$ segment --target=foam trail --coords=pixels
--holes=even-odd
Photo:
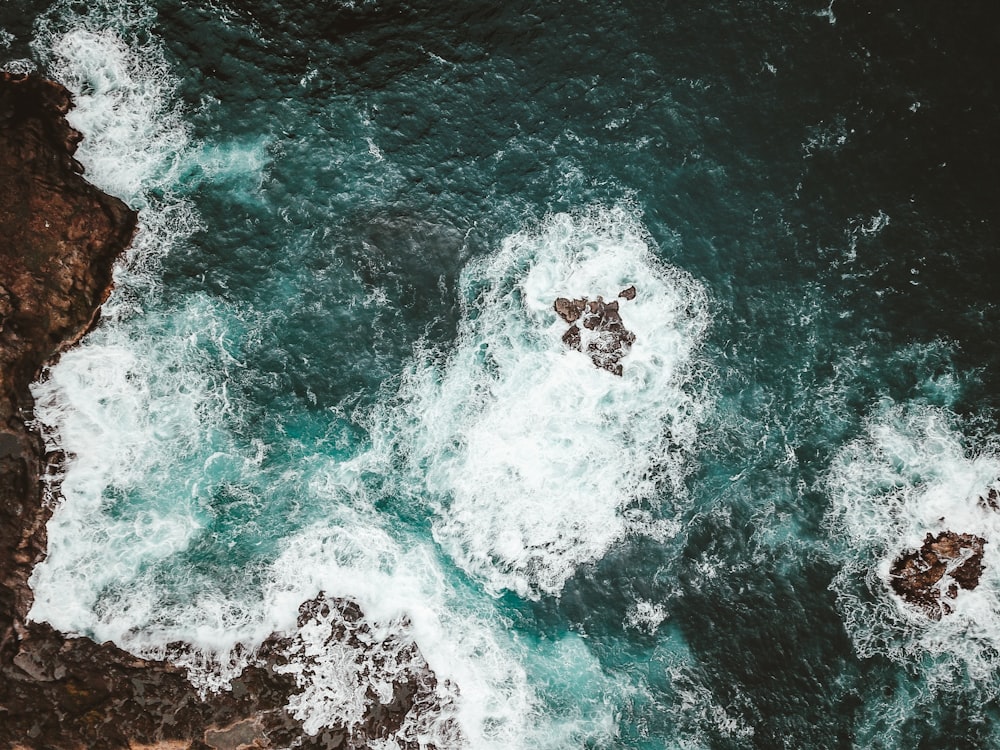
[[[376,440],[393,441],[412,469],[415,484],[429,492],[435,516],[433,534],[449,555],[494,593],[507,589],[527,598],[558,593],[579,564],[599,559],[612,544],[643,526],[669,535],[659,498],[665,489],[675,502],[681,500],[707,399],[695,383],[698,350],[708,323],[707,301],[702,287],[688,275],[655,260],[639,221],[627,210],[618,208],[552,217],[536,230],[508,236],[498,252],[470,266],[460,280],[466,308],[455,347],[441,363],[434,352],[424,353],[406,374],[397,400],[390,409],[375,410],[372,428]],[[614,298],[632,284],[638,289],[635,300],[621,302],[621,318],[636,337],[620,378],[594,366],[587,355],[569,349],[560,339],[567,327],[552,309],[556,297]]]
[[[992,696],[1000,694],[997,677],[1000,658],[1000,513],[981,500],[991,488],[1000,488],[1000,454],[993,439],[972,448],[960,432],[955,418],[943,409],[921,405],[906,407],[888,404],[869,422],[864,436],[840,450],[825,482],[832,501],[826,524],[837,543],[836,555],[843,567],[832,583],[846,627],[860,656],[885,655],[917,671],[936,689],[959,689],[969,678],[982,684]],[[949,602],[955,611],[936,622],[897,597],[889,587],[890,566],[901,553],[920,548],[925,536],[947,530],[985,537],[984,569],[976,590],[962,590]]]

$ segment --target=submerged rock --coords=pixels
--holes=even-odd
[[[557,298],[554,303],[554,311],[571,326],[562,336],[563,342],[571,348],[589,354],[595,366],[621,377],[623,370],[620,361],[627,354],[635,340],[635,335],[625,327],[619,312],[619,300],[605,302],[601,295],[596,300]],[[619,299],[633,300],[637,292],[633,285],[619,293]],[[577,325],[577,321],[581,322],[587,334]]]
[[[950,531],[942,531],[936,537],[928,533],[920,549],[909,551],[896,558],[890,569],[890,581],[892,589],[905,601],[917,607],[931,619],[936,620],[954,611],[947,599],[957,599],[959,589],[973,590],[977,587],[984,568],[982,561],[986,540],[972,534],[960,534]]]

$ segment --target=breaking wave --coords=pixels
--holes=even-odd
[[[672,535],[670,504],[685,502],[685,482],[697,447],[698,429],[709,403],[698,350],[709,322],[707,297],[701,285],[686,273],[657,261],[639,222],[630,211],[618,208],[550,217],[539,229],[510,235],[496,253],[471,264],[460,279],[464,313],[455,347],[446,354],[424,350],[405,374],[398,396],[387,408],[375,409],[372,431],[376,441],[390,442],[411,470],[411,484],[403,492],[427,492],[434,515],[433,537],[463,569],[495,593],[506,589],[531,598],[558,593],[577,566],[600,558],[610,546],[632,532]],[[621,300],[621,319],[635,337],[619,378],[561,340],[567,326],[552,309],[556,297],[613,299],[631,285],[637,290],[634,300]]]

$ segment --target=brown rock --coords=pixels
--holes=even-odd
[[[980,496],[978,500],[978,504],[981,508],[986,509],[988,508],[994,511],[1000,511],[1000,493],[998,493],[997,489],[991,487],[985,496]]]
[[[78,340],[95,321],[100,305],[111,290],[113,261],[131,241],[137,217],[124,203],[99,191],[80,176],[82,169],[72,155],[81,137],[63,119],[71,104],[69,92],[59,85],[34,76],[18,76],[0,72],[0,289],[0,370],[4,375],[4,400],[0,404],[0,419],[10,418],[16,407],[9,397],[24,392],[45,361]]]
[[[557,298],[554,304],[555,312],[561,316],[566,322],[571,324],[578,320],[585,308],[588,300],[582,299],[571,300],[564,298]]]
[[[573,325],[562,335],[562,341],[569,347],[577,350],[581,350],[581,333],[579,328],[577,325]]]
[[[928,533],[921,548],[901,554],[893,563],[890,570],[890,583],[893,590],[905,601],[917,607],[930,618],[936,620],[953,611],[951,606],[941,599],[943,593],[947,598],[956,599],[960,589],[972,590],[977,587],[984,568],[982,561],[986,539],[970,534],[960,534],[950,531],[943,531],[935,537]]]
[[[51,511],[42,501],[41,478],[48,464],[40,435],[26,427],[33,405],[28,386],[39,374],[43,365],[76,340],[95,322],[97,311],[111,289],[113,262],[131,240],[137,216],[120,201],[100,192],[80,176],[82,169],[72,156],[80,137],[63,119],[72,102],[65,88],[39,77],[0,73],[0,664],[21,677],[41,678],[46,667],[18,642],[32,629],[22,623],[33,599],[26,582],[34,564],[45,555],[45,524]]]
[[[359,655],[354,659],[359,679],[392,684],[392,697],[386,702],[373,700],[360,724],[338,729],[345,747],[367,747],[367,739],[388,737],[397,732],[408,718],[417,719],[419,715],[448,715],[448,707],[457,691],[449,682],[440,684],[409,634],[410,623],[404,619],[396,624],[388,638],[376,637],[364,619],[360,607],[353,601],[329,597],[321,592],[317,597],[302,604],[299,610],[298,625],[300,632],[289,637],[272,639],[267,648],[282,660],[296,662],[300,671],[311,671],[335,645],[346,646]],[[452,719],[444,719],[435,728],[435,734],[448,738],[447,747],[463,747],[465,742],[457,724]],[[318,632],[323,633],[323,643],[317,643],[314,636]],[[307,628],[311,638],[305,639],[301,633]]]
[[[635,340],[634,334],[626,329],[620,315],[618,299],[607,302],[599,295],[596,300],[559,298],[555,300],[554,309],[566,322],[573,324],[562,336],[563,343],[578,351],[586,351],[595,366],[619,376],[624,372],[620,361],[628,352]],[[593,334],[585,337],[575,323],[582,317],[582,326]],[[618,296],[632,299],[635,295],[635,288],[630,286],[632,297],[625,297],[626,289]]]

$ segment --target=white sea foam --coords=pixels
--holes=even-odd
[[[273,630],[289,630],[293,623],[288,618],[302,601],[320,592],[359,603],[379,649],[402,656],[388,659],[387,663],[412,664],[407,648],[414,642],[438,681],[441,712],[424,712],[419,724],[406,723],[391,741],[437,742],[439,747],[456,747],[454,722],[464,742],[471,748],[576,747],[597,736],[606,736],[613,721],[611,702],[593,699],[586,708],[574,705],[554,716],[542,709],[543,696],[537,694],[532,677],[534,668],[551,678],[552,659],[545,659],[539,647],[521,642],[494,608],[494,600],[457,582],[441,566],[436,548],[420,538],[390,534],[372,504],[383,488],[370,488],[363,477],[386,460],[376,449],[347,462],[330,462],[315,473],[308,489],[315,502],[328,509],[326,518],[285,542],[284,550],[272,567],[264,594],[262,629],[253,638]],[[350,726],[374,695],[386,693],[391,671],[362,667],[351,681],[340,676],[314,680],[344,659],[368,664],[365,654],[346,655],[343,647],[321,657],[319,666],[293,664],[289,670],[299,678],[303,691],[292,707],[311,730],[340,723]],[[560,664],[572,653],[572,675],[601,675],[599,663],[577,636],[569,634],[548,644]],[[319,652],[315,645],[325,634],[320,630],[308,635],[302,651]],[[571,693],[585,701],[594,691],[581,684]]]
[[[635,686],[639,714],[631,724],[641,726],[655,715],[662,722],[671,725],[660,745],[671,750],[701,750],[721,746],[747,747],[757,731],[747,717],[753,715],[752,703],[736,685],[726,685],[731,703],[721,703],[715,683],[718,676],[706,671],[681,633],[664,630],[648,656],[648,663],[656,667],[648,676],[655,676],[653,685],[644,676]],[[668,685],[656,684],[665,679]]]
[[[214,486],[261,484],[259,448],[240,451],[225,428],[232,415],[219,381],[190,376],[217,334],[229,327],[223,307],[197,297],[166,323],[146,315],[151,331],[125,348],[109,344],[115,328],[97,330],[94,346],[75,348],[35,391],[40,418],[59,427],[60,445],[72,454],[62,488],[66,497],[49,524],[50,554],[31,579],[37,597],[31,616],[69,632],[86,632],[151,657],[169,656],[190,669],[193,682],[205,690],[222,689],[253,660],[253,648],[273,631],[294,634],[297,639],[287,670],[295,675],[301,690],[289,706],[312,733],[326,726],[355,726],[375,695],[384,697],[401,670],[420,670],[411,643],[437,676],[440,710],[413,713],[389,742],[457,747],[456,730],[473,748],[545,747],[550,735],[579,737],[581,719],[544,724],[522,664],[526,651],[506,633],[488,598],[474,607],[476,593],[453,591],[427,543],[400,543],[381,527],[361,476],[369,458],[342,463],[316,458],[303,468],[301,504],[329,510],[327,519],[282,542],[283,551],[264,574],[264,586],[237,596],[193,571],[164,579],[172,558],[202,533],[211,512],[204,505]],[[359,603],[364,614],[365,644],[325,644],[326,622],[295,632],[299,604],[320,592]],[[164,644],[179,639],[195,648],[168,654]],[[163,328],[176,328],[173,338],[162,337]],[[216,373],[220,358],[204,369]]]
[[[330,518],[285,541],[284,551],[273,564],[261,600],[240,604],[253,610],[252,621],[228,630],[202,607],[186,615],[190,622],[200,620],[198,631],[187,635],[201,650],[180,655],[176,660],[191,669],[196,685],[217,690],[253,660],[252,647],[274,630],[293,635],[288,664],[279,670],[295,676],[299,690],[288,706],[309,733],[342,725],[356,732],[375,695],[385,701],[392,693],[392,681],[420,674],[424,663],[435,673],[434,702],[412,713],[383,747],[396,748],[409,741],[420,746],[488,748],[532,747],[555,748],[578,746],[589,738],[607,735],[613,725],[612,704],[595,701],[583,711],[574,705],[555,717],[545,715],[523,664],[536,658],[547,677],[572,654],[572,679],[601,674],[600,666],[579,638],[571,634],[549,645],[549,658],[517,641],[493,610],[491,601],[472,591],[456,590],[436,560],[435,550],[415,538],[402,542],[381,528],[375,514],[350,506],[365,493],[348,469],[338,484]],[[354,624],[333,611],[297,630],[294,619],[300,603],[319,593],[359,604],[363,617]],[[342,627],[348,637],[330,641],[331,627]]]
[[[154,14],[144,3],[94,3],[83,16],[68,3],[56,3],[39,25],[32,46],[51,74],[73,93],[75,105],[66,119],[85,135],[75,156],[85,166],[87,180],[141,211],[138,232],[126,255],[126,262],[116,269],[116,281],[123,289],[112,299],[105,312],[110,315],[131,310],[138,304],[133,295],[143,288],[157,286],[157,260],[185,241],[202,225],[190,201],[177,192],[193,152],[188,128],[172,97],[178,82],[165,59],[156,37],[147,33]]]
[[[618,718],[613,708],[621,706],[635,691],[622,675],[607,671],[591,651],[586,638],[574,633],[568,633],[558,638],[542,638],[533,640],[524,659],[534,686],[545,704],[545,716],[531,718],[534,725],[521,747],[568,748],[617,746]]]
[[[681,726],[691,744],[681,743],[682,747],[715,745],[706,736],[719,735],[735,740],[748,740],[755,735],[755,728],[741,717],[735,707],[722,705],[716,700],[711,689],[692,669],[678,666],[669,670],[671,677],[672,688],[676,691],[676,704],[673,708],[679,715]]]
[[[37,598],[31,615],[66,630],[91,632],[102,638],[124,639],[129,629],[149,622],[159,597],[136,582],[151,575],[149,564],[184,549],[201,524],[198,472],[191,471],[207,451],[232,449],[220,424],[228,406],[223,378],[229,365],[220,327],[228,313],[203,298],[193,298],[181,309],[136,320],[127,313],[157,305],[157,259],[196,230],[199,221],[189,201],[174,193],[190,148],[187,128],[171,100],[175,82],[155,37],[147,32],[153,15],[145,4],[92,2],[83,14],[72,3],[56,3],[38,24],[33,47],[50,72],[74,93],[76,104],[68,119],[86,135],[77,153],[91,181],[141,210],[139,231],[126,264],[116,269],[117,288],[104,309],[104,324],[55,366],[44,381],[35,385],[36,414],[54,445],[70,453],[61,490],[66,500],[49,523],[49,557],[35,569],[32,582]]]
[[[658,500],[664,491],[676,502],[681,501],[707,398],[695,382],[699,346],[709,321],[704,289],[687,274],[658,262],[636,217],[619,207],[551,217],[539,229],[509,236],[496,253],[471,265],[460,280],[465,309],[456,346],[442,363],[435,352],[424,352],[405,376],[397,402],[375,413],[372,430],[376,440],[393,440],[432,502],[435,538],[455,561],[495,593],[505,588],[527,597],[558,593],[579,564],[598,559],[627,533],[654,529],[661,535],[670,526],[650,522],[668,511]],[[621,378],[594,366],[587,355],[570,349],[560,340],[567,326],[552,309],[557,296],[612,299],[632,284],[638,289],[634,301],[621,300],[621,319],[637,339],[623,362]]]
[[[358,602],[377,642],[375,650],[401,652],[414,641],[438,679],[443,713],[424,715],[421,723],[403,727],[398,738],[433,742],[435,738],[449,736],[449,720],[455,720],[472,747],[523,747],[534,711],[532,695],[519,662],[519,650],[489,612],[476,614],[451,591],[428,546],[416,543],[406,549],[374,525],[342,514],[345,525],[320,524],[291,540],[284,554],[275,562],[273,581],[267,592],[267,609],[278,614],[319,590]],[[295,663],[289,668],[301,678],[304,691],[291,707],[310,730],[341,723],[352,726],[363,707],[371,701],[368,690],[377,695],[388,691],[391,674],[375,669],[347,681],[341,669],[339,677],[315,681]],[[338,658],[365,663],[366,656],[326,652],[321,658],[320,672],[332,670]],[[454,740],[442,746],[455,746]]]
[[[827,521],[842,567],[833,584],[840,612],[860,656],[886,655],[920,672],[934,687],[960,686],[968,678],[996,686],[1000,655],[1000,513],[979,500],[992,488],[1000,488],[1000,453],[994,443],[969,445],[957,426],[956,419],[943,409],[920,405],[905,407],[888,404],[869,422],[865,435],[841,450],[825,482],[832,502]],[[955,611],[935,622],[897,597],[889,587],[890,566],[899,554],[920,548],[926,535],[948,530],[985,537],[984,571],[976,590],[960,590],[956,599],[948,601]]]
[[[150,563],[184,549],[200,526],[202,492],[209,490],[199,480],[209,473],[200,467],[206,455],[234,449],[222,426],[228,407],[224,384],[198,371],[195,365],[214,359],[207,352],[219,342],[222,311],[205,298],[196,298],[169,317],[146,316],[144,328],[134,328],[108,327],[96,331],[89,342],[64,354],[59,365],[32,387],[38,420],[49,427],[49,440],[69,454],[61,489],[66,501],[57,508],[49,524],[49,554],[31,576],[36,601],[30,616],[67,631],[86,630],[105,638],[123,639],[126,630],[149,617],[142,596],[131,597],[119,607],[100,618],[94,611],[110,586],[135,582]],[[214,363],[203,371],[218,370]]]
[[[25,74],[33,72],[38,68],[32,60],[22,58],[10,59],[6,57],[7,51],[15,40],[15,36],[2,27],[0,27],[0,71],[16,74]]]
[[[527,655],[492,609],[492,599],[452,589],[427,542],[400,542],[382,528],[354,462],[330,465],[304,484],[303,504],[329,508],[329,518],[282,542],[283,551],[264,574],[264,587],[235,598],[209,580],[161,580],[165,562],[200,532],[204,519],[199,497],[210,478],[207,465],[218,457],[209,443],[225,440],[204,414],[225,408],[210,401],[207,384],[186,383],[191,396],[171,418],[146,413],[159,400],[143,390],[144,377],[128,377],[141,368],[171,372],[171,363],[145,350],[139,358],[124,351],[109,380],[106,366],[91,367],[87,350],[75,350],[69,366],[58,371],[61,382],[43,384],[38,391],[42,410],[61,408],[48,400],[79,388],[97,387],[118,405],[114,420],[101,410],[61,416],[63,445],[81,449],[66,476],[67,500],[49,525],[53,553],[31,580],[38,597],[31,615],[69,631],[85,630],[100,640],[109,639],[141,655],[170,658],[189,669],[192,681],[204,690],[221,690],[254,660],[254,648],[273,631],[294,636],[285,671],[294,675],[300,689],[288,706],[312,734],[327,726],[356,728],[375,697],[388,698],[395,678],[420,673],[424,660],[436,676],[436,711],[424,705],[383,746],[388,748],[415,741],[420,746],[494,748],[553,746],[553,736],[579,736],[581,716],[544,723],[522,664]],[[359,603],[364,616],[354,630],[358,638],[327,642],[333,616],[296,630],[298,605],[320,593]],[[118,519],[107,501],[108,488],[135,494],[130,503],[150,506]],[[258,463],[249,456],[229,456],[235,480],[253,481]],[[179,639],[194,648],[168,653],[164,644]],[[204,467],[195,459],[209,454]]]
[[[148,192],[154,188],[169,188],[175,184],[182,169],[182,156],[188,146],[188,133],[178,115],[169,105],[176,82],[165,62],[153,49],[136,54],[115,31],[108,29],[97,31],[74,29],[57,38],[51,50],[55,60],[54,75],[75,93],[75,106],[68,116],[71,124],[86,135],[77,156],[87,167],[88,179],[137,208],[148,206]]]
[[[626,626],[650,634],[654,634],[659,626],[669,617],[669,612],[663,604],[641,599],[634,602],[626,612],[625,622]]]
[[[28,59],[15,59],[4,62],[0,67],[3,72],[19,75],[28,74],[34,72],[37,68],[34,62]]]

